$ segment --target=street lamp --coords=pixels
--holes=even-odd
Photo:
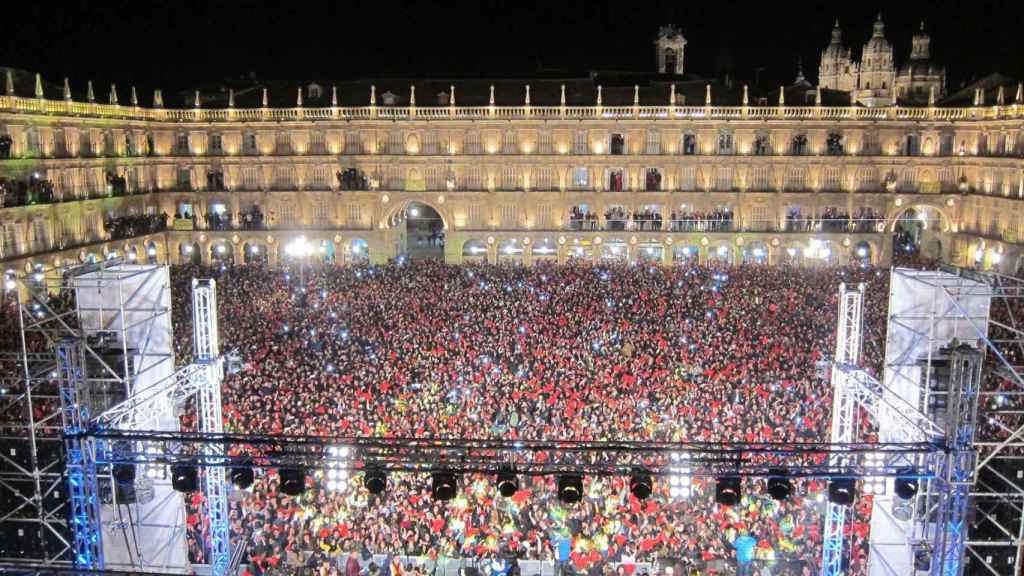
[[[304,236],[300,236],[286,246],[285,250],[288,255],[299,259],[300,265],[300,285],[304,287],[304,262],[307,257],[314,253],[315,249],[313,245],[309,244]]]

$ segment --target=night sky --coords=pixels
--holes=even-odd
[[[671,22],[681,26],[687,41],[686,72],[709,76],[726,72],[753,85],[756,69],[763,87],[793,82],[797,58],[802,56],[808,78],[815,81],[820,52],[828,43],[833,19],[840,18],[846,43],[858,51],[869,36],[878,5],[858,2],[739,2],[719,1],[647,3],[635,1],[550,1],[406,2],[391,0],[343,0],[323,4],[311,1],[173,1],[33,0],[4,6],[7,21],[0,42],[0,64],[40,72],[53,84],[68,75],[76,86],[91,78],[98,86],[135,84],[146,93],[156,86],[169,93],[214,85],[222,79],[255,72],[257,78],[300,81],[313,78],[432,77],[529,77],[537,72],[583,74],[593,70],[653,71],[653,39],[660,24]],[[931,3],[887,2],[882,5],[887,37],[894,45],[898,64],[909,55],[910,37],[923,18],[932,35],[932,56],[947,67],[950,90],[995,70],[1016,78],[1024,77],[1024,0]]]

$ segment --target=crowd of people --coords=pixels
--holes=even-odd
[[[37,177],[34,175],[26,179],[16,179],[0,178],[0,208],[4,207],[21,206],[40,203],[52,203],[55,198],[53,183],[49,180]]]
[[[733,211],[729,209],[716,209],[706,212],[698,212],[690,211],[679,214],[672,212],[671,217],[672,231],[685,231],[716,232],[731,231],[733,224]]]
[[[789,232],[870,232],[874,231],[878,223],[883,221],[882,216],[874,211],[872,207],[860,207],[852,217],[848,212],[842,211],[835,207],[827,207],[817,216],[803,215],[799,209],[791,210],[787,215],[785,229]]]
[[[129,238],[162,231],[167,228],[168,217],[166,213],[159,214],[133,214],[105,218],[105,229],[113,240]]]
[[[225,424],[233,431],[283,434],[605,440],[797,441],[827,437],[831,393],[814,368],[832,349],[838,282],[869,282],[866,357],[879,359],[887,276],[869,268],[806,269],[754,266],[732,268],[615,266],[462,267],[420,263],[378,267],[330,268],[307,274],[304,287],[288,270],[248,266],[221,270],[176,269],[173,294],[179,359],[187,360],[190,348],[188,283],[193,276],[218,275],[222,344],[238,350],[247,366],[224,383]],[[394,475],[385,494],[370,497],[355,477],[343,490],[328,491],[324,477],[315,473],[304,496],[290,498],[279,491],[276,473],[268,472],[232,512],[232,530],[238,534],[255,535],[249,556],[258,571],[312,564],[327,573],[345,572],[345,559],[364,552],[418,556],[485,558],[511,549],[519,558],[553,560],[570,571],[591,573],[611,564],[660,560],[688,567],[725,569],[735,557],[733,543],[744,534],[756,540],[755,558],[789,567],[776,573],[805,574],[819,558],[825,481],[798,482],[793,498],[777,503],[766,496],[760,481],[746,480],[741,506],[716,506],[713,479],[694,478],[692,493],[682,498],[662,481],[646,502],[632,497],[625,478],[586,478],[584,502],[575,506],[561,504],[550,478],[522,478],[519,491],[510,500],[498,496],[491,477],[465,476],[457,498],[447,504],[430,499],[427,478]],[[190,539],[197,555],[203,533],[202,515],[192,512]],[[864,543],[868,528],[861,515],[852,525],[852,538]],[[863,563],[863,547],[858,547],[851,563]]]
[[[171,270],[176,355],[180,364],[191,361],[191,278],[217,277],[222,349],[235,350],[244,367],[226,378],[223,390],[225,428],[232,432],[347,436],[690,441],[796,441],[828,438],[832,393],[815,366],[833,350],[838,283],[866,283],[863,359],[866,367],[878,374],[882,360],[889,271],[862,267],[807,268],[749,265],[733,267],[683,266],[670,268],[623,265],[454,266],[425,262],[307,270],[302,285],[295,270],[254,265],[222,268],[176,267]],[[639,561],[675,567],[674,574],[733,574],[737,557],[750,559],[773,574],[815,574],[821,553],[826,484],[824,480],[796,480],[791,498],[777,503],[765,494],[763,480],[745,479],[740,506],[717,506],[714,479],[694,477],[691,492],[682,495],[658,477],[650,499],[633,498],[626,478],[585,478],[585,500],[573,506],[559,502],[552,478],[520,478],[520,489],[508,500],[497,494],[493,478],[474,474],[461,477],[458,496],[448,503],[431,500],[428,477],[393,474],[383,495],[369,495],[357,475],[333,491],[321,471],[310,471],[305,494],[293,498],[280,492],[276,470],[261,472],[252,488],[233,497],[230,526],[236,542],[249,541],[246,561],[252,574],[425,575],[430,573],[418,559],[512,557],[553,562],[563,573],[630,574]],[[849,528],[849,574],[865,574],[871,497],[859,497]],[[192,494],[188,516],[190,553],[195,561],[205,561],[202,496]],[[17,318],[7,306],[0,315],[0,342],[15,349]],[[1006,438],[1008,429],[989,419],[978,430],[985,438]],[[1007,302],[991,311],[997,317],[1024,317],[1024,306]],[[916,253],[896,255],[904,266],[934,267]],[[987,389],[1011,389],[1010,382],[988,372]],[[1017,396],[985,398],[987,404],[1020,404]],[[1008,348],[1011,362],[1024,353]]]

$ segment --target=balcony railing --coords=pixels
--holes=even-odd
[[[167,109],[102,104],[0,95],[0,110],[18,113],[110,118],[164,122],[248,122],[261,121],[276,122],[289,121],[374,119],[397,120],[413,119],[434,120],[497,119],[599,119],[638,118],[642,119],[801,120],[877,120],[913,121],[920,120],[987,120],[1024,117],[1024,106],[1018,104],[953,108],[923,107],[879,107],[767,106],[466,106],[430,107],[365,106],[361,107],[291,108]]]

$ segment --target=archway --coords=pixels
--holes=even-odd
[[[393,209],[386,220],[389,228],[404,230],[405,244],[399,248],[411,259],[428,259],[443,260],[447,225],[447,221],[442,213],[432,205],[418,200],[411,200],[400,204]]]
[[[212,243],[210,246],[210,260],[213,265],[227,265],[229,266],[234,264],[234,255],[232,246],[226,241]]]
[[[637,259],[645,263],[662,263],[664,256],[664,246],[659,242],[652,241],[640,243],[637,247]]]
[[[874,255],[872,245],[866,241],[861,241],[854,245],[850,255],[850,264],[866,266],[872,263]]]
[[[943,210],[937,207],[925,204],[919,204],[899,210],[891,216],[891,230],[894,234],[892,239],[894,259],[913,259],[920,257],[931,259],[940,259],[942,255],[942,245],[939,235],[950,227],[950,222]]]
[[[768,263],[769,257],[769,252],[767,247],[762,241],[751,241],[743,247],[742,254],[743,264],[750,264],[754,263],[758,264],[764,264]]]
[[[462,259],[464,263],[472,263],[483,264],[487,262],[487,248],[484,241],[476,239],[472,239],[464,242],[462,252]]]
[[[499,263],[521,264],[524,251],[524,247],[523,243],[514,238],[502,240],[498,246],[497,258]]]
[[[246,242],[243,247],[243,259],[246,264],[267,264],[268,260],[268,250],[263,246],[255,242]]]
[[[601,245],[600,256],[603,261],[625,262],[629,260],[629,249],[625,241],[619,240],[610,240]]]
[[[690,245],[686,244],[676,244],[672,250],[674,264],[696,264],[699,260],[700,249],[698,245],[694,244]]]
[[[567,260],[570,262],[593,262],[593,246],[588,242],[580,242],[577,240],[567,253]]]
[[[147,240],[145,243],[146,256],[148,264],[156,264],[158,261],[158,248],[155,242],[151,240]]]
[[[201,257],[202,259],[201,249],[198,243],[190,243],[186,242],[179,245],[179,260],[184,263],[189,263],[195,265],[201,264]]]
[[[368,243],[365,239],[354,238],[344,247],[345,259],[346,263],[353,264],[365,264],[369,262],[369,256]]]
[[[708,257],[711,262],[720,264],[731,265],[733,262],[734,252],[731,246],[725,242],[711,248],[708,253]]]
[[[549,238],[544,238],[531,245],[531,256],[534,263],[547,262],[557,262],[558,256],[556,244]]]

